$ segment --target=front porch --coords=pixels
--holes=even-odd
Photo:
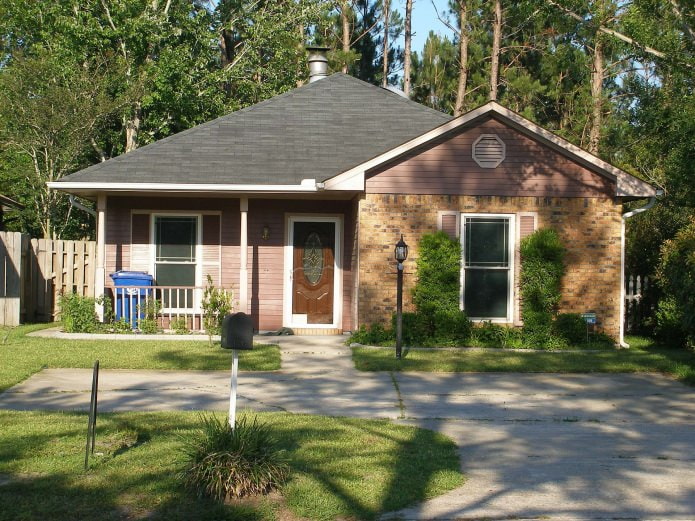
[[[182,194],[172,194],[165,197],[124,196],[120,195],[98,196],[98,216],[96,294],[110,296],[113,316],[117,318],[130,316],[137,324],[147,312],[164,331],[183,324],[191,331],[204,331],[204,321],[201,300],[209,277],[213,287],[225,289],[233,294],[233,311],[243,311],[252,316],[256,331],[275,331],[290,327],[296,335],[337,334],[354,329],[353,270],[357,260],[354,251],[356,202],[352,194],[344,194],[342,200],[328,200],[321,196],[303,199],[205,196],[187,197]],[[115,286],[109,275],[123,270],[143,272],[152,275],[153,286]]]

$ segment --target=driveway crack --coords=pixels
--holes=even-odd
[[[400,412],[399,419],[405,419],[405,414],[406,410],[400,389],[397,381],[395,377],[395,374],[392,370],[389,374],[397,395],[398,401],[399,410]]]

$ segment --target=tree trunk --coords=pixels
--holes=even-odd
[[[141,123],[142,113],[142,105],[140,101],[138,101],[133,104],[133,110],[132,117],[125,122],[126,134],[126,140],[125,153],[127,153],[138,148],[139,144],[138,140]]]
[[[341,1],[340,11],[340,17],[342,29],[341,39],[342,37],[342,49],[345,61],[342,67],[342,72],[347,74],[348,70],[347,58],[351,45],[351,34],[348,14],[349,5],[347,0]]]
[[[603,47],[599,35],[596,35],[593,56],[593,63],[591,77],[591,94],[592,104],[591,121],[589,133],[588,151],[594,154],[598,153],[601,135],[603,102],[603,86],[605,71],[604,66]]]
[[[498,80],[501,42],[502,24],[502,11],[501,0],[495,0],[494,5],[493,39],[491,61],[490,85],[489,98],[492,101],[496,101],[498,94]]]
[[[463,107],[467,86],[468,64],[468,55],[469,35],[467,25],[467,0],[459,0],[459,72],[457,93],[454,110],[454,116],[460,116],[463,112]]]
[[[383,56],[382,87],[385,88],[388,86],[388,62],[389,40],[388,41],[389,27],[390,0],[383,0]]]
[[[406,0],[405,17],[405,30],[404,35],[405,39],[404,46],[404,91],[406,97],[410,98],[411,82],[411,41],[412,37],[411,24],[412,18],[413,0]]]

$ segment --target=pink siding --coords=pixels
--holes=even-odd
[[[343,272],[343,330],[352,329],[352,292],[354,215],[351,201],[303,201],[250,199],[249,204],[248,222],[249,246],[249,254],[248,258],[250,311],[252,315],[261,319],[258,325],[259,329],[277,329],[283,326],[283,308],[284,270],[290,268],[284,266],[284,246],[286,239],[286,216],[296,214],[319,214],[343,216],[343,249],[341,261]],[[270,228],[270,235],[268,241],[261,238],[264,225]]]
[[[584,167],[548,147],[493,119],[488,119],[473,127],[439,140],[369,174],[366,181],[366,193],[430,194],[447,195],[534,196],[571,197],[606,197],[615,192],[615,182]],[[495,134],[503,140],[506,146],[506,158],[497,168],[482,168],[472,159],[472,144],[482,134]]]
[[[352,201],[307,201],[250,199],[248,218],[248,256],[250,313],[255,317],[257,326],[261,331],[282,328],[283,304],[284,247],[286,230],[286,216],[292,214],[311,214],[342,215],[344,220],[342,265],[343,271],[343,329],[347,330],[352,328],[353,295],[354,227],[355,218]],[[183,197],[159,198],[126,197],[108,198],[106,226],[106,285],[111,286],[110,273],[122,269],[130,269],[131,233],[131,214],[132,210],[148,211],[187,211],[220,212],[221,220],[217,220],[214,215],[204,215],[203,246],[203,263],[212,271],[216,249],[220,252],[221,265],[219,270],[223,287],[234,289],[238,299],[240,218],[239,199],[198,198]],[[267,225],[271,232],[268,240],[261,239],[262,229]],[[215,245],[215,236],[221,244]],[[137,220],[136,227],[141,227],[141,223]],[[135,219],[147,219],[136,215]]]

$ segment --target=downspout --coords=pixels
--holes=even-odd
[[[97,217],[97,215],[96,211],[88,207],[77,201],[75,196],[73,195],[69,195],[69,201],[72,206],[76,208],[86,212],[95,217]]]
[[[663,190],[657,190],[656,195],[649,198],[649,200],[645,205],[641,207],[622,214],[621,229],[621,260],[620,281],[621,285],[620,298],[619,348],[627,348],[631,347],[624,340],[625,305],[625,236],[626,220],[640,213],[642,213],[652,208],[656,201],[657,196],[663,195]]]

